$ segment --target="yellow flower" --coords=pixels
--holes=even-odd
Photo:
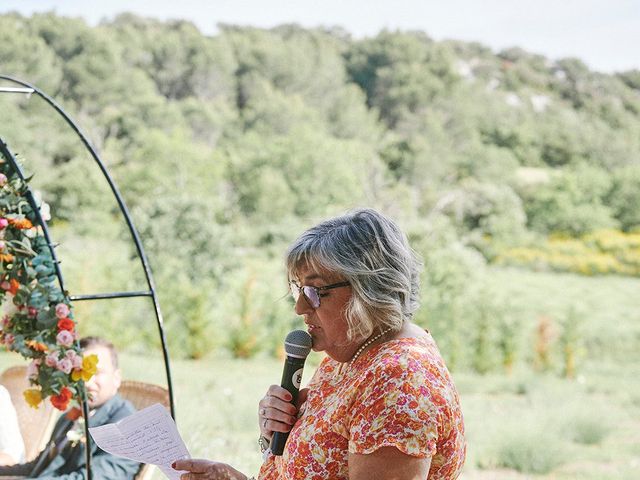
[[[82,365],[81,369],[76,369],[72,371],[71,377],[73,381],[77,381],[81,379],[86,382],[96,373],[97,369],[98,357],[94,353],[83,358]]]
[[[23,392],[23,394],[26,402],[33,408],[38,408],[39,404],[42,402],[42,398],[41,391],[37,389],[28,389]]]

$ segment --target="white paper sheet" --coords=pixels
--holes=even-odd
[[[134,460],[139,462],[157,465],[164,474],[171,480],[179,480],[180,472],[171,468],[171,464],[178,459],[190,458],[189,453],[178,431],[175,423],[165,407],[157,403],[126,417],[115,423],[89,428],[89,432],[97,445],[103,450],[114,455]]]

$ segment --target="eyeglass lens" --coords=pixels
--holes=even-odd
[[[291,292],[295,301],[297,302],[301,292],[308,301],[312,308],[318,308],[320,305],[320,300],[319,295],[315,288],[310,286],[299,286],[292,282],[291,285]]]

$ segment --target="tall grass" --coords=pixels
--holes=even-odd
[[[460,392],[469,446],[468,459],[461,480],[534,478],[548,480],[590,479],[636,479],[639,467],[640,395],[640,297],[640,280],[614,277],[588,278],[573,275],[523,272],[515,270],[490,270],[490,280],[509,300],[509,318],[515,319],[509,328],[514,334],[511,343],[498,352],[478,351],[495,356],[499,363],[517,351],[510,375],[494,370],[481,375],[469,370],[454,371],[453,376]],[[233,359],[227,350],[219,348],[200,360],[176,360],[172,362],[178,426],[192,455],[228,462],[251,476],[257,473],[261,460],[257,443],[257,403],[271,383],[278,383],[282,366],[268,351],[250,359]],[[535,373],[531,367],[537,319],[542,315],[560,311],[555,318],[561,319],[576,304],[580,306],[580,336],[585,340],[587,355],[576,363],[575,378],[566,380],[563,375],[564,361],[561,348],[551,349],[552,368],[546,373]],[[144,355],[121,354],[124,377],[162,384],[165,380],[160,352],[147,350]],[[0,368],[22,362],[16,355],[1,353]],[[312,352],[305,368],[305,382],[321,356]],[[470,334],[460,338],[470,342],[478,341]],[[277,308],[289,308],[283,301]]]

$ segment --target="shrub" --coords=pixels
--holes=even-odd
[[[605,422],[603,418],[596,417],[592,414],[585,412],[580,412],[570,417],[566,423],[565,431],[569,433],[569,439],[579,444],[590,445],[599,444],[606,436],[610,430],[610,426]]]
[[[562,331],[559,339],[562,350],[563,364],[563,373],[565,377],[574,379],[577,367],[577,363],[582,352],[583,346],[582,335],[580,331],[581,317],[573,306],[561,322]]]
[[[252,299],[252,292],[255,282],[255,277],[251,274],[247,279],[240,293],[240,303],[236,321],[229,326],[228,337],[228,341],[229,349],[236,358],[248,358],[254,355],[258,349],[257,338],[254,327],[255,314],[253,310]]]
[[[469,356],[469,345],[464,338],[465,332],[475,331],[470,324],[468,312],[472,312],[478,301],[477,288],[481,281],[485,263],[480,254],[458,243],[454,243],[445,247],[431,249],[424,257],[425,266],[422,278],[422,300],[423,306],[416,315],[416,322],[430,330],[438,343],[449,368],[454,370],[462,365]]]
[[[497,466],[513,469],[523,473],[542,474],[548,473],[564,463],[565,455],[565,449],[563,443],[546,430],[541,428],[531,431],[517,431],[503,437],[497,451]]]
[[[505,372],[509,375],[512,373],[515,362],[516,362],[518,353],[517,336],[520,329],[520,323],[517,316],[510,314],[503,314],[499,322],[497,346],[501,359],[501,364]]]
[[[550,370],[552,366],[552,348],[557,336],[555,326],[552,318],[545,316],[539,316],[535,333],[534,358],[534,365],[537,370],[544,371]]]
[[[538,270],[547,270],[576,273],[589,276],[594,275],[616,274],[621,275],[640,276],[640,233],[626,233],[615,230],[600,230],[575,238],[556,235],[551,236],[545,241],[537,245],[525,247],[518,247],[504,250],[495,259],[495,264],[526,267]]]

